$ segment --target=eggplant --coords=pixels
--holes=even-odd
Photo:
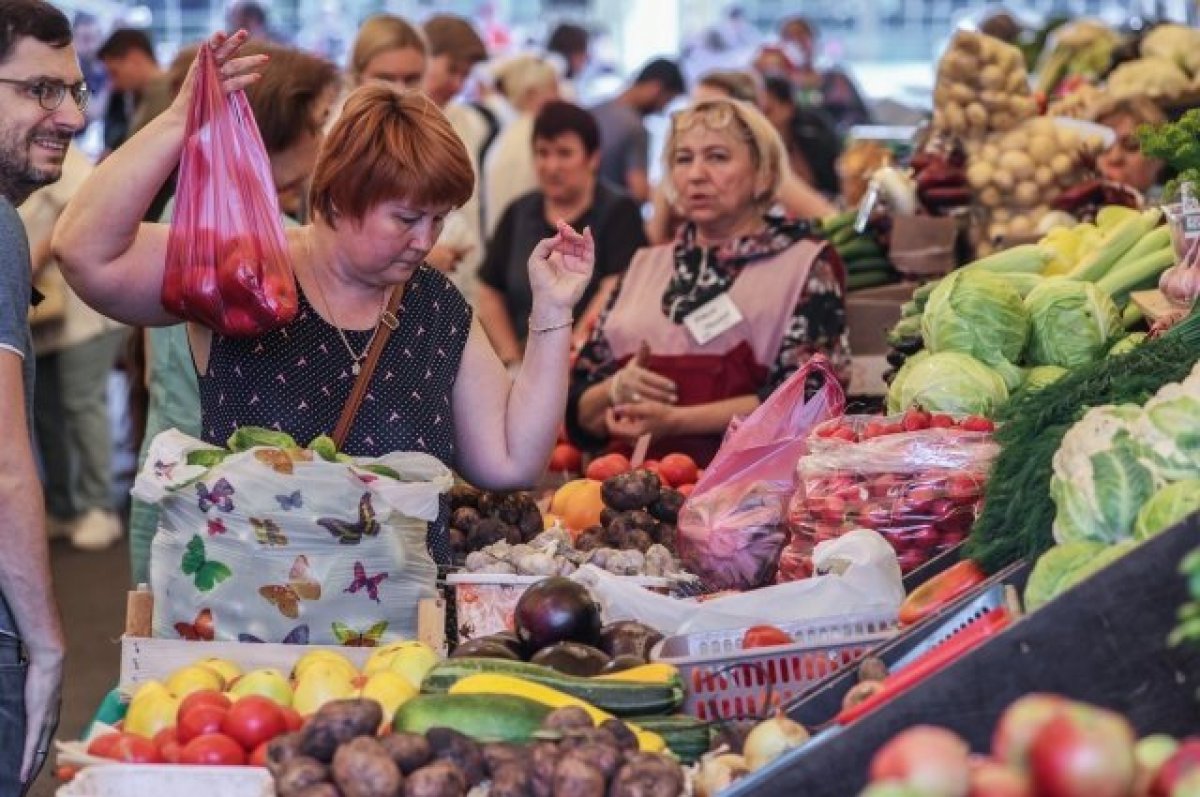
[[[561,642],[541,649],[530,658],[531,663],[551,668],[565,674],[582,677],[590,677],[601,674],[612,660],[606,653],[594,647],[574,642]]]
[[[634,620],[623,620],[606,624],[600,631],[599,648],[611,657],[632,656],[645,660],[649,659],[651,649],[664,637],[654,628]]]
[[[598,641],[601,624],[600,611],[584,585],[565,577],[548,577],[530,586],[520,597],[514,611],[514,622],[517,636],[526,650],[537,651],[560,642],[574,642],[595,646]]]
[[[504,659],[518,661],[522,658],[504,643],[485,637],[470,640],[457,646],[450,654],[450,658],[487,658]]]

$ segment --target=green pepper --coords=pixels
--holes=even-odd
[[[331,462],[336,461],[338,451],[335,443],[332,438],[326,435],[320,435],[312,440],[307,447],[314,452],[324,460]]]
[[[293,437],[285,432],[259,427],[247,426],[236,429],[227,442],[227,447],[234,452],[242,452],[255,447],[266,446],[284,449],[298,446]]]
[[[213,468],[234,452],[224,449],[203,449],[188,452],[186,462],[188,466],[198,466],[206,468]]]

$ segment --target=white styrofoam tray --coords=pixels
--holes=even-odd
[[[258,767],[131,764],[108,764],[85,768],[71,781],[61,787],[57,793],[58,797],[192,797],[274,797],[273,779],[265,768]]]

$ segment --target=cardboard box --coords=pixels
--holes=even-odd
[[[856,357],[887,354],[886,332],[901,318],[901,306],[912,298],[913,292],[920,283],[914,282],[903,282],[895,284],[866,289],[848,294],[846,303],[851,353]]]

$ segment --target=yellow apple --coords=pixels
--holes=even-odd
[[[360,692],[362,698],[372,699],[379,703],[383,710],[383,727],[390,726],[395,711],[408,700],[417,695],[419,691],[412,686],[408,679],[401,674],[389,671],[381,671],[368,677]]]
[[[190,665],[174,671],[167,679],[166,686],[169,691],[178,697],[182,698],[194,692],[204,690],[223,691],[224,685],[222,677],[215,671],[206,667],[195,665]]]
[[[357,691],[349,677],[335,667],[325,669],[314,665],[297,683],[293,694],[292,707],[302,716],[308,716],[316,712],[321,706],[330,701],[354,697]]]
[[[270,699],[280,705],[286,707],[291,705],[293,697],[293,689],[285,676],[278,669],[268,668],[263,668],[246,673],[234,681],[229,691],[232,701],[247,695],[259,695]]]
[[[409,642],[392,657],[388,670],[405,676],[413,687],[419,690],[424,677],[440,661],[437,653],[430,647],[420,642]]]
[[[305,654],[293,665],[292,676],[293,680],[298,681],[302,679],[309,668],[319,663],[329,664],[341,668],[346,674],[348,678],[353,678],[359,675],[358,668],[343,655],[334,651],[323,649],[318,649]]]
[[[242,675],[242,669],[235,663],[226,659],[212,657],[198,661],[197,665],[211,669],[221,676],[226,690],[236,679]]]
[[[141,689],[131,702],[125,717],[123,728],[128,732],[147,738],[151,738],[162,729],[174,726],[181,698],[172,694],[159,684],[161,688],[148,690]]]
[[[404,641],[395,641],[374,649],[363,667],[363,674],[367,676],[389,669],[392,659],[405,647],[411,643]]]

